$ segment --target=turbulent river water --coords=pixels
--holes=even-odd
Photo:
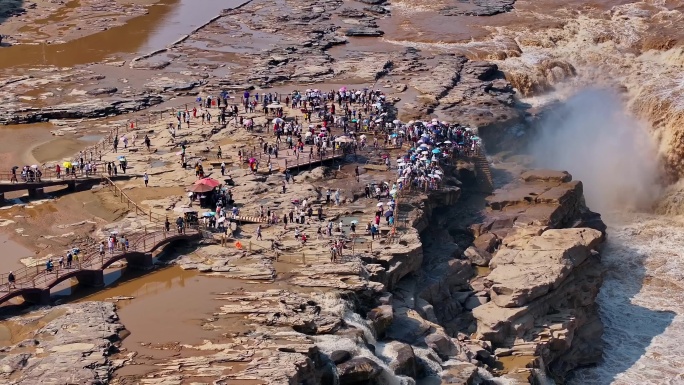
[[[609,226],[609,239],[602,256],[607,272],[606,280],[599,295],[600,313],[605,326],[604,343],[604,362],[596,367],[577,371],[570,383],[576,385],[601,384],[684,384],[684,308],[684,252],[681,247],[684,242],[684,218],[680,216],[672,217],[659,215],[613,212],[604,215]]]

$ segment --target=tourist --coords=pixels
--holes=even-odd
[[[15,283],[16,279],[14,274],[13,271],[10,271],[8,275],[8,291],[10,287],[16,287]]]
[[[257,229],[256,230],[256,239],[259,240],[263,240],[262,237],[262,232],[261,225],[258,225]]]
[[[178,234],[182,234],[183,232],[184,226],[184,222],[183,218],[179,216],[176,221],[177,228],[178,232]]]
[[[144,180],[145,187],[148,187],[149,177],[149,176],[146,171],[143,176],[143,180]]]

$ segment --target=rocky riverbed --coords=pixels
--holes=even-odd
[[[559,380],[576,367],[598,362],[602,329],[595,302],[602,280],[600,249],[606,234],[599,215],[585,207],[582,184],[561,171],[538,170],[509,175],[490,198],[472,191],[485,170],[468,159],[450,165],[442,189],[428,193],[412,192],[401,198],[399,236],[371,242],[366,236],[338,263],[330,263],[327,239],[314,239],[315,223],[300,226],[312,236],[306,246],[293,239],[293,228],[265,227],[263,243],[253,238],[257,225],[243,225],[241,242],[249,244],[249,250],[239,250],[219,237],[173,261],[181,267],[226,281],[226,290],[211,293],[217,305],[198,327],[214,332],[203,344],[170,337],[162,343],[123,347],[120,340],[126,336],[113,304],[100,302],[68,304],[3,321],[10,325],[34,322],[35,327],[9,343],[0,361],[2,379],[11,383],[87,382],[181,384],[194,381],[329,384],[441,382],[459,384],[495,384],[494,374],[511,383],[527,383],[547,372]],[[135,122],[137,141],[126,154],[133,175],[150,174],[150,188],[143,188],[140,177],[119,185],[137,202],[158,214],[173,216],[187,201],[182,186],[194,180],[193,171],[178,166],[178,145],[166,128],[172,109],[195,99],[229,89],[237,99],[243,90],[288,92],[295,88],[367,87],[382,90],[393,103],[393,115],[402,120],[440,118],[478,129],[492,149],[517,135],[511,128],[525,121],[525,107],[516,102],[514,89],[495,63],[480,61],[480,47],[450,52],[419,46],[388,49],[383,40],[391,32],[392,15],[402,9],[380,1],[346,2],[332,0],[256,1],[223,13],[177,42],[145,55],[115,55],[62,66],[23,67],[4,78],[0,91],[0,122],[20,124],[59,119],[94,119],[118,115]],[[243,212],[251,215],[264,205],[283,211],[294,198],[322,204],[325,189],[342,189],[342,205],[326,207],[325,218],[371,220],[376,200],[361,198],[364,183],[395,178],[393,174],[366,170],[356,183],[347,168],[359,160],[350,157],[342,164],[299,172],[284,194],[278,192],[283,176],[252,173],[236,162],[237,150],[253,150],[259,139],[274,140],[266,133],[248,132],[231,122],[224,127],[193,122],[191,130],[181,129],[176,137],[188,142],[188,162],[200,161],[217,176],[216,146],[222,146]],[[34,260],[41,262],[54,251],[78,241],[85,250],[112,230],[136,235],[152,224],[102,191],[87,192],[83,205],[85,239],[45,221],[46,214],[25,215],[9,210],[6,219],[23,223],[6,223],[11,232],[24,227],[50,241],[51,248],[40,250]],[[492,5],[474,2],[456,5],[436,4],[441,17],[494,14],[510,11],[513,1]],[[78,216],[74,202],[60,206],[63,198],[46,206]],[[75,370],[47,372],[39,369],[44,362]],[[139,141],[148,134],[156,151],[146,152]],[[270,119],[258,114],[243,114],[265,127]],[[122,124],[100,120],[103,130]],[[104,160],[115,161],[119,154],[106,154]],[[80,333],[86,336],[76,343],[71,339]],[[298,111],[286,109],[286,114],[302,116]],[[132,371],[114,372],[119,366]],[[378,151],[363,156],[380,157]]]

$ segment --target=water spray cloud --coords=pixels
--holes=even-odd
[[[542,167],[569,171],[576,180],[581,180],[584,184],[584,191],[587,203],[592,209],[600,211],[623,210],[650,210],[660,195],[660,178],[662,174],[657,149],[651,138],[645,125],[628,114],[624,105],[616,94],[607,90],[595,89],[588,89],[579,92],[569,99],[556,111],[542,121],[538,136],[531,144],[531,152],[538,166]]]

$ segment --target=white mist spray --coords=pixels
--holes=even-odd
[[[531,143],[531,151],[539,167],[570,171],[575,180],[581,180],[584,185],[584,193],[588,206],[600,212],[618,210],[650,210],[659,197],[661,189],[659,180],[662,174],[657,149],[650,136],[645,125],[628,115],[624,106],[617,95],[607,90],[590,89],[579,92],[565,102],[559,110],[544,119],[537,138]]]

